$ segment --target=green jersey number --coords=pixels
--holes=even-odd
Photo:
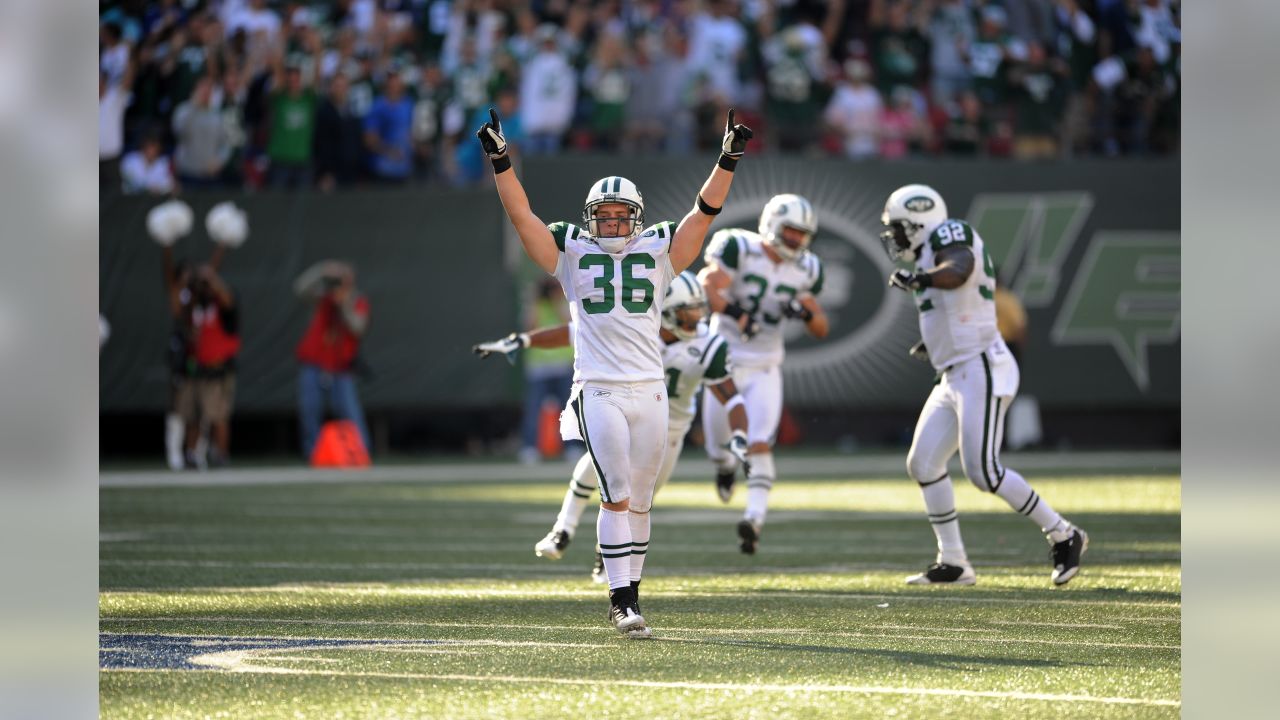
[[[761,300],[769,288],[768,279],[755,274],[748,274],[743,277],[743,282],[755,287],[755,292],[749,292],[746,299],[748,305],[744,309],[753,316],[759,311]],[[795,298],[798,292],[796,288],[783,284],[779,284],[773,288],[774,295],[784,296],[780,300],[784,304]],[[775,325],[781,322],[782,318],[765,313],[761,315],[761,320],[766,324]]]
[[[621,260],[622,290],[622,306],[630,313],[645,313],[652,307],[655,288],[651,281],[646,278],[633,277],[634,268],[638,266],[651,270],[656,268],[656,261],[653,255],[638,253],[625,256]],[[602,269],[601,275],[594,280],[593,287],[602,291],[601,300],[582,299],[582,305],[584,310],[589,314],[609,313],[617,303],[617,293],[614,285],[615,273],[615,262],[612,257],[602,254],[588,254],[581,257],[578,269],[587,270],[597,266]],[[636,299],[636,291],[640,291],[640,298]]]
[[[978,284],[978,290],[981,296],[988,300],[994,300],[994,290],[996,281],[994,265],[989,253],[984,244],[983,249],[983,268],[985,273],[991,282],[990,286],[983,284]]]
[[[678,395],[677,392],[678,384],[681,372],[678,368],[668,368],[665,372],[667,379],[667,387],[669,399],[677,399]]]

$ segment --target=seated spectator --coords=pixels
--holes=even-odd
[[[197,82],[191,99],[178,106],[173,115],[173,130],[177,139],[175,154],[175,164],[181,180],[186,187],[213,187],[221,184],[221,177],[232,154],[231,136],[221,110],[213,104],[214,80],[208,76],[204,76]]]
[[[117,84],[111,84],[109,73],[99,72],[99,171],[101,188],[118,188],[120,181],[120,162],[124,144],[124,115],[132,97],[129,87],[131,73],[126,73],[124,82]]]
[[[844,80],[838,84],[824,114],[826,124],[840,135],[845,154],[850,159],[863,159],[878,156],[878,132],[883,105],[879,92],[870,82],[871,67],[865,60],[851,59],[844,63]]]
[[[601,38],[598,43],[595,57],[585,70],[582,77],[584,90],[591,100],[590,124],[595,149],[613,151],[618,149],[624,130],[626,103],[633,89],[630,74],[625,64],[625,47],[619,37],[610,35]]]
[[[971,11],[963,0],[941,0],[934,9],[928,25],[930,39],[931,83],[932,102],[941,103],[970,88],[970,77],[963,57],[964,49],[974,40],[975,32]]]
[[[314,141],[315,166],[319,187],[327,192],[338,186],[353,183],[360,173],[364,150],[363,129],[363,119],[355,114],[349,100],[349,81],[344,73],[338,72],[330,80],[327,94],[320,104],[317,114]]]
[[[986,141],[989,132],[987,120],[983,117],[981,103],[975,93],[971,91],[963,94],[959,97],[956,108],[948,120],[942,132],[944,150],[950,155],[971,156],[985,153]]]
[[[527,120],[525,127],[527,138],[524,149],[528,155],[557,152],[572,120],[577,98],[577,76],[560,50],[555,26],[543,25],[537,30],[538,51],[524,67],[520,90],[520,104]]]
[[[782,151],[798,152],[808,150],[817,138],[813,131],[821,116],[826,89],[821,76],[821,67],[811,60],[811,46],[806,35],[801,28],[806,26],[785,29],[766,42],[763,52],[766,69],[766,108],[769,121],[768,132]]]
[[[121,163],[122,188],[125,193],[148,193],[158,195],[164,195],[173,192],[176,186],[172,172],[170,158],[162,154],[162,144],[158,134],[150,133],[143,140],[140,149],[125,155]]]
[[[317,98],[313,89],[304,82],[301,64],[296,61],[285,64],[279,55],[276,59],[270,100],[271,116],[267,154],[270,160],[272,183],[278,187],[300,187],[309,185]]]
[[[915,87],[920,85],[924,72],[926,55],[929,51],[928,42],[921,30],[925,18],[919,14],[913,20],[911,4],[905,0],[884,0],[872,4],[869,19],[871,30],[871,58],[880,92],[887,95],[898,85]]]
[[[927,138],[927,125],[923,114],[917,106],[915,92],[910,87],[898,86],[893,91],[891,105],[882,113],[880,121],[880,155],[887,159],[899,159],[907,156],[910,152],[919,150]]]
[[[1029,43],[1027,47],[1027,60],[1012,67],[1009,72],[1010,92],[1016,107],[1014,154],[1018,159],[1047,159],[1058,155],[1058,124],[1064,107],[1067,69],[1059,59],[1050,59],[1043,47],[1037,43]]]
[[[525,144],[524,113],[519,107],[516,92],[510,88],[504,88],[499,91],[494,103],[501,120],[503,133],[509,144],[510,152],[514,158],[519,158],[519,150]],[[490,175],[491,168],[477,142],[464,142],[457,145],[455,152],[455,175],[453,179],[456,184],[470,184]],[[467,123],[467,127],[477,127],[490,119],[487,108],[477,110],[474,116]]]
[[[405,91],[404,82],[398,69],[393,68],[387,75],[383,94],[377,97],[364,121],[364,140],[370,154],[370,168],[375,178],[386,183],[403,183],[410,178],[413,168],[413,142],[412,133],[414,102]]]

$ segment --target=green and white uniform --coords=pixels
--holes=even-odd
[[[760,322],[760,332],[749,339],[743,338],[736,321],[717,312],[713,317],[710,329],[727,340],[734,365],[733,379],[744,400],[749,426],[749,443],[773,443],[781,417],[783,390],[780,367],[785,355],[782,308],[790,299],[820,294],[824,280],[822,264],[815,254],[805,251],[793,260],[772,261],[765,252],[763,240],[757,232],[734,228],[719,231],[713,236],[705,256],[707,263],[715,263],[732,278],[726,294],[728,300],[739,304]],[[718,466],[732,461],[725,447],[731,435],[727,411],[713,396],[704,398],[704,427],[708,455]]]
[[[661,301],[675,275],[669,254],[675,224],[662,221],[630,240],[619,253],[606,253],[583,229],[564,222],[548,226],[561,253],[554,272],[570,305],[573,326],[574,378],[570,400],[560,421],[564,439],[583,439],[600,478],[603,501],[614,503],[630,498],[633,510],[648,509],[663,457],[668,418],[668,405],[660,337]]]
[[[926,231],[929,239],[922,247],[915,269],[919,271],[938,266],[937,253],[948,247],[965,246],[974,254],[974,270],[964,284],[954,289],[928,288],[915,293],[914,301],[919,312],[920,331],[939,379],[928,399],[918,421],[908,461],[912,476],[925,483],[946,475],[946,461],[959,449],[966,474],[979,489],[989,492],[998,491],[1006,471],[997,461],[1004,427],[1003,418],[1018,389],[1020,370],[997,330],[994,297],[996,283],[993,266],[979,235],[964,221],[949,219]]]
[[[700,386],[719,384],[729,379],[731,370],[728,347],[725,341],[702,326],[697,337],[664,345],[662,350],[669,400],[669,420],[664,456],[655,487],[655,493],[668,482],[677,463],[696,411],[696,395]],[[576,531],[587,500],[598,485],[598,478],[590,457],[584,455],[574,470],[571,481],[554,529],[567,529],[572,533]]]

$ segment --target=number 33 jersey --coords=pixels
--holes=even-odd
[[[672,222],[662,222],[650,227],[633,239],[618,253],[608,254],[581,228],[562,222],[548,226],[561,252],[554,272],[570,305],[574,334],[574,381],[638,382],[664,379],[663,357],[659,335],[661,302],[676,274],[670,262],[669,251],[675,227]]]
[[[711,330],[727,339],[735,366],[747,368],[767,367],[780,364],[784,356],[783,324],[786,320],[781,310],[789,300],[809,294],[818,295],[822,288],[824,277],[821,263],[815,254],[806,251],[797,258],[774,263],[765,252],[763,240],[758,233],[740,229],[724,229],[714,234],[704,257],[708,264],[715,263],[733,279],[727,290],[727,300],[738,303],[759,322],[760,332],[750,339],[744,339],[735,320],[718,313],[714,315]]]
[[[919,312],[920,331],[933,365],[939,370],[975,357],[988,350],[999,337],[996,320],[994,293],[996,285],[994,268],[982,240],[965,221],[947,220],[934,229],[922,247],[916,266],[916,272],[938,266],[937,254],[946,248],[958,246],[968,248],[974,255],[974,270],[963,285],[949,290],[931,287],[914,293],[914,301]]]

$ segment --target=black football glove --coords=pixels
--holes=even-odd
[[[491,121],[483,124],[476,133],[484,151],[494,167],[495,174],[510,168],[510,160],[507,156],[508,144],[503,134],[499,117],[494,109],[489,109]]]
[[[718,163],[720,167],[731,172],[735,169],[738,161],[744,155],[747,143],[753,136],[753,131],[744,124],[734,124],[735,110],[731,108],[728,110],[724,136],[722,142],[722,153]]]
[[[894,271],[890,276],[888,284],[906,291],[913,291],[920,290],[932,286],[932,277],[927,273],[911,273],[905,270],[898,269]]]
[[[813,318],[813,312],[804,306],[800,300],[793,298],[782,305],[782,313],[785,318],[798,319],[807,322]]]
[[[749,340],[761,331],[761,327],[759,321],[736,302],[727,304],[722,312],[735,320],[739,325],[741,334],[744,340]],[[741,318],[746,318],[745,323],[742,322]]]

